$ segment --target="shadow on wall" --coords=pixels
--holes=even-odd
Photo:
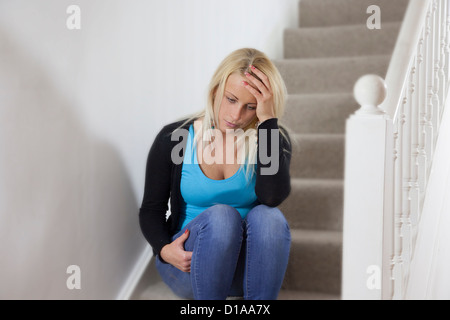
[[[58,90],[54,80],[47,73],[45,66],[40,65],[29,53],[19,47],[0,30],[0,101],[0,220],[0,263],[2,270],[0,277],[0,299],[115,299],[142,251],[144,243],[140,234],[137,216],[138,208],[129,178],[119,152],[113,145],[95,138],[89,133],[77,111],[77,104]],[[66,282],[70,275],[66,272],[69,265],[78,265],[81,271],[80,278],[81,289],[69,290]]]

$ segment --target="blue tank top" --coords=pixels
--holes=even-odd
[[[216,180],[208,178],[203,172],[198,164],[197,153],[197,144],[193,148],[194,134],[193,124],[189,127],[189,132],[182,169],[180,188],[182,197],[185,201],[182,205],[179,230],[183,228],[193,219],[199,214],[211,206],[218,204],[225,204],[234,207],[244,219],[249,211],[257,204],[257,198],[255,192],[255,175],[248,182],[245,173],[245,169],[241,168],[232,176],[223,180]]]

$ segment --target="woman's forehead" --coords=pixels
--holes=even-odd
[[[255,86],[250,83],[248,79],[238,74],[234,73],[229,76],[226,83],[225,90],[230,92],[234,95],[240,100],[247,100],[250,104],[251,102],[256,103],[256,99],[242,84],[243,81],[246,81],[256,89],[257,89]]]

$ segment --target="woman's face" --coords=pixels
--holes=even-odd
[[[249,80],[237,73],[234,73],[229,76],[225,86],[224,95],[221,102],[218,118],[219,122],[218,129],[225,134],[227,129],[235,129],[244,128],[250,124],[256,117],[257,99],[243,86],[243,81]]]

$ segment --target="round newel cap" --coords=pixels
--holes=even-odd
[[[375,115],[384,114],[384,111],[377,107],[383,102],[386,97],[387,90],[386,85],[384,79],[377,75],[369,74],[363,76],[356,81],[354,88],[354,96],[357,102],[361,105],[361,109],[356,114],[373,114]]]

